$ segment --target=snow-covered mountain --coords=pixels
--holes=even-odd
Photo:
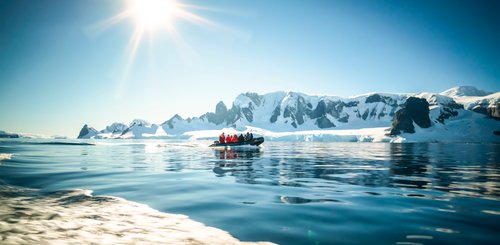
[[[100,133],[97,130],[92,127],[90,127],[86,124],[85,124],[80,131],[78,138],[95,138]]]
[[[492,94],[492,92],[488,92],[483,90],[477,89],[476,87],[470,86],[458,86],[442,92],[439,94],[451,97],[473,96],[486,96]]]
[[[0,130],[0,138],[15,138],[34,139],[65,139],[68,137],[64,136],[55,135],[49,136],[40,134],[24,133],[13,133]]]
[[[15,133],[10,133],[0,130],[0,138],[20,138],[21,136],[19,134]]]
[[[208,112],[198,117],[184,119],[176,115],[160,124],[152,124],[145,121],[136,119],[128,126],[119,123],[115,123],[98,132],[87,126],[81,129],[85,133],[81,138],[140,138],[163,137],[179,137],[183,135],[194,135],[187,132],[212,130],[219,133],[221,129],[232,129],[240,131],[249,130],[278,133],[282,135],[286,132],[305,132],[314,131],[318,134],[342,130],[349,131],[370,128],[393,128],[382,134],[389,133],[402,137],[415,131],[420,135],[422,130],[438,130],[433,132],[444,135],[457,130],[466,130],[462,127],[477,127],[482,129],[478,133],[495,141],[500,141],[500,137],[494,135],[494,131],[500,131],[499,125],[500,93],[491,94],[469,86],[455,88],[439,93],[394,94],[384,93],[372,93],[346,98],[334,96],[326,96],[310,95],[294,92],[275,92],[262,95],[254,93],[239,94],[229,109],[222,101],[217,104],[214,112]],[[429,123],[419,123],[427,120],[428,117]]]
[[[263,95],[253,93],[245,93],[238,96],[229,110],[222,101],[216,105],[215,112],[210,112],[198,117],[187,119],[183,119],[177,115],[163,123],[162,126],[166,132],[179,133],[192,130],[209,129],[215,129],[223,127],[232,127],[238,129],[242,129],[248,126],[263,128],[274,131],[295,131],[319,129],[349,129],[365,127],[377,127],[390,125],[393,116],[407,98],[403,95],[375,93],[349,98],[342,98],[334,96],[316,96],[293,92],[276,92]]]
[[[120,137],[123,138],[141,138],[156,137],[165,136],[166,134],[158,125],[154,124],[152,124],[144,120],[138,119],[134,119],[131,123],[128,128],[127,128],[121,133]]]

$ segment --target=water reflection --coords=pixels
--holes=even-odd
[[[265,153],[259,149],[242,151],[234,150],[218,150],[214,152],[216,158],[213,170],[217,177],[228,176],[234,177],[238,183],[288,186],[334,190],[340,184],[345,184],[372,187],[388,187],[438,190],[463,195],[487,195],[500,196],[500,188],[498,183],[500,178],[498,145],[457,145],[435,144],[371,144],[369,148],[359,144],[330,144],[324,143],[320,145],[308,144],[301,144],[299,148],[293,145],[283,145],[267,146]],[[468,155],[482,152],[488,152],[488,154],[470,156]],[[356,156],[352,152],[364,151]],[[492,147],[493,149],[482,149],[482,147]]]
[[[129,141],[125,140],[93,145],[0,144],[0,153],[12,154],[12,159],[0,162],[0,179],[14,185],[24,185],[52,190],[80,188],[92,189],[101,194],[118,196],[128,199],[142,202],[162,210],[186,214],[199,220],[227,230],[244,240],[258,239],[275,241],[282,244],[345,244],[348,238],[356,237],[357,243],[412,244],[428,240],[432,243],[483,244],[497,240],[500,186],[500,145],[466,144],[388,144],[366,143],[294,143],[268,142],[262,149],[218,150],[207,147],[212,142],[170,141]]]
[[[245,159],[251,159],[256,158],[260,156],[262,152],[261,152],[260,148],[249,148],[247,149],[244,148],[240,149],[215,149],[214,152],[216,156],[220,159],[238,159],[236,158]]]
[[[432,176],[435,166],[433,166],[430,157],[430,153],[429,144],[391,144],[390,152],[391,160],[391,168],[390,172],[392,185],[405,187],[422,189],[426,188],[431,181]]]
[[[214,153],[216,158],[212,171],[216,174],[217,177],[221,177],[226,175],[226,173],[233,173],[233,177],[238,175],[234,173],[240,171],[246,173],[240,179],[245,180],[244,182],[248,183],[252,182],[249,179],[252,174],[250,173],[254,172],[252,165],[253,161],[262,157],[262,151],[258,148],[250,148],[246,149],[245,148],[241,149],[214,149]]]

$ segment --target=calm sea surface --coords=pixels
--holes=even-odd
[[[266,142],[262,149],[220,150],[208,148],[210,141],[132,140],[87,141],[77,140],[14,140],[0,140],[0,154],[9,154],[0,163],[0,184],[41,189],[44,194],[62,190],[85,189],[93,190],[95,195],[115,196],[147,205],[162,212],[186,214],[194,220],[225,230],[242,241],[270,241],[282,244],[497,244],[500,237],[500,144],[429,144]],[[84,142],[95,145],[77,144]]]

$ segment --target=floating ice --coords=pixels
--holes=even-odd
[[[5,160],[10,160],[12,156],[12,154],[0,153],[0,161]]]

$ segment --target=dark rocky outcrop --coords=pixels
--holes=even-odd
[[[458,114],[458,112],[449,108],[445,107],[442,108],[441,113],[437,119],[440,123],[445,124],[445,120],[451,117],[457,116]]]
[[[120,134],[125,130],[129,127],[128,126],[122,123],[114,123],[110,125],[109,125],[104,129],[99,132],[101,133],[105,133]]]
[[[243,115],[244,115],[248,122],[253,122],[253,114],[251,106],[250,108],[242,108],[241,111]]]
[[[400,110],[396,112],[395,116],[394,116],[391,130],[390,135],[399,135],[402,131],[406,133],[415,133],[414,127],[413,125],[413,121],[410,116],[408,111],[404,109],[400,109]]]
[[[369,110],[367,109],[366,109],[362,116],[362,119],[365,120],[366,120],[369,114]]]
[[[368,96],[366,99],[365,103],[369,103],[382,102],[382,97],[378,94],[375,94]]]
[[[270,121],[271,123],[275,123],[277,120],[277,119],[281,114],[281,109],[279,105],[273,110],[272,116],[270,117]]]
[[[415,133],[413,122],[415,122],[419,127],[423,128],[427,128],[431,126],[431,122],[429,116],[429,103],[424,99],[412,97],[409,97],[403,106],[403,108],[397,111],[393,119],[390,135],[398,135],[402,132],[409,133]]]
[[[341,117],[344,107],[348,107],[347,104],[341,101],[329,101],[325,102],[324,100],[320,100],[314,110],[310,110],[308,116],[312,119],[316,119],[327,115],[328,114],[330,115],[341,122],[347,122],[348,118],[348,115]]]
[[[382,111],[379,113],[378,118],[379,120],[382,116],[383,118],[386,114],[385,111],[386,113],[386,108],[384,107]]]
[[[481,105],[478,105],[474,106],[471,110],[474,112],[486,115],[488,115],[488,110],[486,106]]]
[[[80,131],[80,132],[77,138],[82,138],[89,133],[88,125],[86,124],[85,124]]]
[[[345,116],[338,119],[339,122],[348,123],[349,115],[350,114],[346,114]]]
[[[445,120],[451,117],[454,117],[458,115],[458,111],[456,110],[463,109],[464,109],[463,105],[457,103],[453,100],[449,102],[449,103],[441,105],[442,108],[439,116],[437,119],[437,121],[443,124],[445,124]]]
[[[482,103],[484,104],[479,104],[470,109],[472,110],[470,111],[474,111],[474,112],[486,115],[497,120],[500,120],[500,103],[497,103],[493,105],[490,105],[486,103]]]
[[[315,119],[321,117],[325,115],[327,110],[326,109],[326,103],[322,100],[320,101],[319,101],[315,109],[311,111],[310,116],[311,119]]]
[[[173,125],[174,120],[178,121],[182,121],[183,119],[180,115],[176,114],[173,117],[163,123],[163,124],[167,124],[170,129],[173,129],[174,127],[174,123]]]
[[[88,138],[97,134],[98,134],[98,131],[91,127],[89,127],[86,123],[82,128],[77,138]]]
[[[500,120],[500,103],[496,103],[496,105],[495,106],[491,106],[487,108],[487,112],[488,116],[489,116],[498,120]]]
[[[326,116],[321,116],[323,117],[318,118],[315,123],[318,127],[322,129],[335,127],[335,123],[334,125]]]
[[[355,100],[347,101],[338,100],[334,101],[327,98],[322,98],[315,104],[306,100],[306,97],[299,93],[289,92],[284,98],[288,100],[286,105],[282,105],[283,101],[277,101],[273,110],[268,117],[269,123],[274,123],[278,121],[279,117],[282,117],[284,123],[296,128],[303,124],[308,120],[313,120],[316,125],[320,128],[328,128],[335,127],[334,119],[341,123],[349,123],[349,110],[345,111],[346,108],[355,108],[359,105],[360,101]],[[198,119],[218,125],[234,126],[239,121],[253,123],[256,119],[254,115],[256,109],[257,109],[265,103],[265,97],[254,93],[243,93],[241,99],[229,109],[224,104],[222,101],[217,104],[214,112],[209,112],[202,115]],[[367,103],[381,102],[386,105],[375,105],[375,108],[367,109],[363,108],[362,111],[354,110],[356,114],[354,116],[367,120],[372,119],[380,119],[386,116],[389,112],[393,115],[395,111],[399,107],[397,100],[390,97],[377,94],[373,94],[366,99]],[[170,120],[166,122],[169,128],[173,129],[176,126]],[[246,100],[245,105],[240,103]]]
[[[4,131],[0,130],[0,138],[20,138],[20,135],[15,133],[8,133]]]
[[[359,103],[359,101],[351,101],[347,103],[344,105],[347,107],[356,107]]]
[[[298,125],[302,125],[305,121],[305,116],[308,114],[310,114],[310,108],[308,108],[304,98],[301,96],[299,96],[297,102],[295,115],[296,123],[297,121]]]
[[[261,96],[256,93],[247,92],[246,94],[245,92],[245,96],[246,96],[251,99],[251,100],[256,106],[260,106],[262,101],[262,96]]]
[[[215,112],[209,112],[201,116],[200,119],[207,120],[211,123],[218,125],[225,123],[225,125],[234,125],[235,122],[241,118],[242,110],[238,107],[233,105],[229,111],[225,104],[221,101],[216,105]],[[243,112],[250,123],[253,117],[252,111],[247,109]]]
[[[296,129],[298,125],[302,125],[305,121],[306,116],[310,115],[312,110],[311,109],[308,105],[303,97],[298,94],[294,93],[290,93],[291,98],[296,98],[296,103],[292,105],[286,106],[283,113],[284,118],[288,118],[292,119],[290,124]]]
[[[235,122],[241,118],[241,110],[239,107],[233,106],[227,113],[226,121],[226,125],[234,125]]]
[[[224,122],[228,113],[228,111],[226,105],[221,101],[218,103],[217,104],[215,109],[215,113],[209,112],[210,113],[206,113],[206,117],[208,120],[208,121],[217,125],[218,125]]]

